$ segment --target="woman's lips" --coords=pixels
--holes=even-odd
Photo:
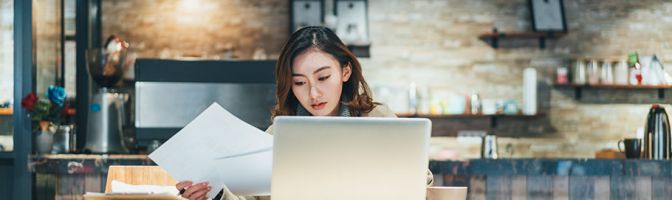
[[[324,108],[326,104],[326,102],[321,102],[323,103],[313,104],[310,106],[315,110],[320,110]]]

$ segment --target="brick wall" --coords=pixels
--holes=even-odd
[[[269,53],[277,53],[288,36],[288,2],[281,0],[228,0],[224,1],[208,0],[185,1],[171,0],[154,0],[150,1],[136,0],[102,0],[103,14],[102,19],[104,39],[111,34],[118,34],[127,40],[140,57],[198,57],[214,59],[225,58],[228,49],[233,49],[233,57],[243,59],[250,58],[255,49],[262,49]]]
[[[407,87],[412,82],[429,89],[431,97],[447,97],[458,95],[468,95],[475,91],[484,99],[503,99],[522,100],[522,70],[527,67],[535,67],[539,74],[539,111],[545,115],[539,120],[520,122],[513,120],[502,122],[494,132],[508,137],[499,137],[500,153],[503,157],[593,157],[594,152],[603,148],[616,148],[616,140],[634,135],[637,128],[643,126],[649,103],[669,103],[671,98],[656,100],[656,91],[622,90],[596,90],[584,91],[581,100],[574,99],[574,90],[553,87],[552,82],[556,66],[571,66],[571,60],[575,55],[594,56],[625,56],[633,50],[643,54],[656,54],[668,64],[672,59],[671,36],[667,33],[672,31],[672,2],[657,0],[632,1],[622,0],[604,1],[566,0],[565,5],[569,34],[559,39],[547,41],[547,49],[537,49],[535,40],[518,40],[506,41],[503,48],[493,49],[476,36],[497,27],[500,32],[531,30],[527,0],[497,1],[473,0],[369,0],[370,37],[372,41],[371,58],[361,59],[365,75],[380,98],[398,112],[406,109],[403,99]],[[130,41],[140,57],[186,57],[223,58],[227,48],[233,48],[235,57],[248,60],[256,49],[263,49],[274,59],[288,35],[288,2],[281,0],[226,1],[201,0],[197,3],[209,8],[198,8],[180,1],[103,0],[103,35],[118,34]],[[457,154],[457,158],[474,158],[479,156],[479,141],[449,137],[436,137],[432,140],[434,153],[444,148]],[[477,130],[488,129],[487,125],[464,128]],[[386,97],[381,91],[387,91]]]

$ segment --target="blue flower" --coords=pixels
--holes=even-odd
[[[65,89],[63,87],[55,86],[51,85],[53,86],[49,86],[49,87],[46,94],[47,98],[55,104],[59,106],[59,107],[63,106],[65,100],[67,96]]]

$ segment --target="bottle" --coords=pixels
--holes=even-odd
[[[573,80],[574,84],[578,85],[582,85],[586,84],[586,70],[584,61],[580,59],[577,59],[575,64],[574,67]]]
[[[613,76],[613,69],[611,63],[612,62],[608,60],[604,60],[602,64],[600,74],[601,72],[600,79],[600,83],[604,85],[609,85],[613,84],[614,79]]]
[[[410,114],[417,114],[418,98],[417,89],[417,85],[415,82],[411,82],[409,86],[408,95],[408,110]]]
[[[481,101],[479,96],[478,93],[474,92],[470,97],[470,114],[476,115],[481,113]]]
[[[633,85],[641,85],[642,83],[642,72],[641,65],[639,59],[638,52],[634,52],[629,54],[628,65],[629,63],[630,73],[630,84]]]
[[[591,85],[597,85],[599,84],[600,76],[600,71],[598,63],[596,60],[591,60],[588,65],[588,84]]]

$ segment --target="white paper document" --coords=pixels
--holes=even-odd
[[[214,197],[221,187],[226,185],[233,194],[247,196],[270,195],[272,162],[272,136],[258,129],[239,119],[218,104],[215,102],[177,133],[152,153],[148,156],[178,181],[190,180],[195,183],[206,182],[214,189],[208,193],[208,197]]]

